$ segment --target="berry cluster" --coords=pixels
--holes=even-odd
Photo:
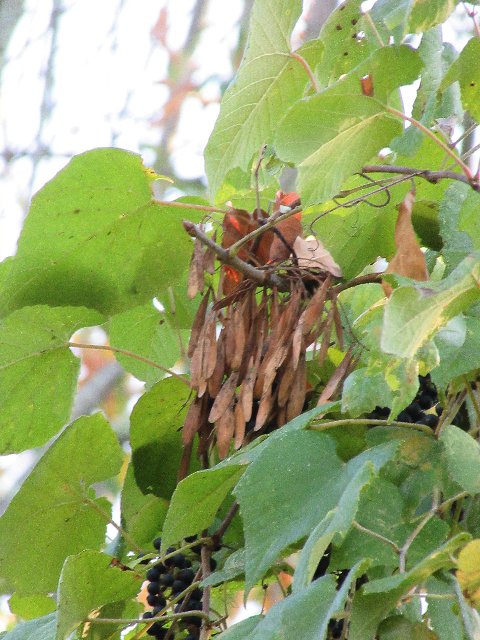
[[[172,605],[176,613],[202,610],[202,601],[203,591],[199,588],[189,591],[184,597],[177,599],[194,581],[196,573],[194,563],[198,563],[200,551],[200,546],[194,546],[192,550],[192,559],[181,553],[175,553],[176,547],[169,547],[166,553],[167,557],[162,564],[155,560],[152,566],[146,573],[148,595],[146,600],[153,609],[144,613],[143,619],[155,619],[154,624],[147,630],[147,634],[154,637],[158,640],[163,640],[169,632],[169,628],[165,627],[166,622],[162,621],[162,612],[167,606],[167,601],[176,601]],[[180,629],[187,629],[189,633],[183,640],[197,640],[201,623],[201,617],[193,615],[184,617],[179,625]],[[159,552],[161,544],[161,538],[156,538],[153,543],[154,548]],[[187,539],[187,543],[194,541],[195,537]],[[171,631],[170,636],[173,640],[174,635]]]
[[[411,404],[400,412],[396,418],[397,421],[403,422],[420,424],[435,428],[438,424],[442,409],[438,404],[439,400],[437,390],[429,375],[425,376],[419,376],[419,389],[414,399]],[[376,407],[374,411],[368,415],[369,418],[376,419],[385,419],[389,416],[390,408]]]

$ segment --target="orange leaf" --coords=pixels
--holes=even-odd
[[[270,254],[269,258],[270,262],[280,262],[289,258],[293,250],[294,243],[298,237],[302,235],[301,216],[300,212],[282,221],[275,227],[276,232],[270,248]]]
[[[407,193],[400,206],[395,229],[395,243],[397,251],[386,269],[386,273],[393,273],[420,281],[424,281],[428,279],[428,273],[424,254],[421,249],[414,230],[411,219],[413,206],[415,199],[415,192],[412,190]],[[391,295],[392,289],[390,284],[386,282],[381,282],[387,296]]]

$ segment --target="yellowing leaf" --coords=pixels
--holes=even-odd
[[[458,558],[458,567],[456,575],[465,597],[474,608],[480,608],[480,539],[475,539],[468,543],[461,551]]]

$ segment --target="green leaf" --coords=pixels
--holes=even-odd
[[[480,493],[480,446],[474,438],[459,428],[453,425],[448,425],[442,429],[440,440],[444,444],[448,470],[452,479],[460,485],[463,489],[469,493],[474,494]]]
[[[133,572],[126,572],[117,567],[110,566],[112,557],[95,551],[88,550],[67,558],[61,572],[58,590],[58,612],[56,640],[63,640],[77,628],[91,612],[106,604],[132,598],[137,595],[141,582]]]
[[[122,461],[122,452],[114,434],[106,420],[99,413],[92,416],[79,418],[61,435],[44,455],[21,487],[0,519],[0,574],[22,595],[51,592],[55,590],[62,565],[66,557],[79,552],[86,548],[98,548],[104,544],[106,525],[110,516],[110,503],[104,498],[96,499],[90,485],[112,477],[119,472]]]
[[[440,332],[436,338],[436,342],[440,355],[440,365],[431,371],[432,379],[438,388],[446,388],[449,382],[455,378],[468,374],[473,371],[480,368],[480,318],[466,316],[465,320],[466,328],[465,340],[461,345],[450,343],[440,338]]]
[[[130,419],[130,439],[132,450],[132,462],[137,485],[143,494],[153,494],[158,497],[169,499],[176,485],[178,468],[182,453],[181,430],[187,407],[190,391],[188,386],[171,376],[159,382],[140,398],[133,410]]]
[[[379,48],[380,44],[372,30],[368,20],[361,11],[362,0],[349,0],[342,3],[329,15],[320,32],[320,38],[325,44],[324,55],[317,69],[318,76],[322,85],[327,86],[344,74],[348,72],[366,58],[375,50]],[[361,33],[365,37],[356,37]]]
[[[53,612],[56,610],[56,602],[52,597],[45,595],[22,596],[15,592],[8,600],[8,605],[11,612],[25,620],[29,620],[43,616]]]
[[[450,269],[454,268],[472,251],[480,249],[480,240],[477,228],[478,222],[478,211],[480,204],[480,195],[465,184],[456,183],[449,186],[440,204],[439,213],[440,232],[444,244],[442,253]]]
[[[178,333],[168,321],[166,314],[155,307],[152,303],[130,309],[110,319],[109,328],[110,345],[131,352],[152,361],[164,368],[170,369],[180,358],[181,354]],[[116,353],[115,356],[125,369],[141,380],[145,381],[150,385],[165,377],[165,371],[126,355]],[[187,337],[185,331],[183,337]]]
[[[0,321],[0,395],[2,399],[2,410],[0,414],[0,452],[6,454],[42,445],[60,429],[69,419],[80,366],[80,362],[66,346],[71,336],[78,328],[101,323],[103,318],[94,311],[79,307],[53,308],[38,306],[19,310]]]
[[[379,640],[403,640],[408,637],[411,640],[437,640],[437,637],[426,625],[419,622],[412,622],[407,618],[400,615],[396,615],[384,620],[380,626],[379,631]]]
[[[440,89],[444,89],[449,86],[452,82],[459,81],[461,92],[463,106],[478,123],[480,120],[480,72],[478,62],[480,54],[480,40],[474,35],[468,42],[461,52],[458,58],[453,63],[446,74],[442,82]]]
[[[301,0],[256,0],[251,13],[249,36],[245,55],[237,75],[223,97],[219,116],[205,150],[205,164],[211,194],[213,198],[230,169],[238,167],[244,170],[248,169],[253,155],[258,153],[262,144],[271,143],[278,122],[290,105],[302,97],[308,78],[302,65],[290,56],[290,36],[301,12]]]
[[[344,383],[342,397],[342,412],[347,413],[354,418],[374,410],[376,406],[385,407],[391,406],[392,402],[392,393],[385,378],[385,372],[378,370],[372,370],[372,368],[363,367],[353,371],[347,378]]]
[[[87,306],[111,314],[145,303],[159,292],[176,283],[187,267],[192,248],[191,240],[182,227],[182,210],[156,204],[151,193],[152,175],[143,165],[139,156],[122,150],[109,148],[92,150],[77,156],[35,195],[19,240],[17,256],[9,262],[2,279],[0,311],[2,315],[22,306],[39,304]]]
[[[246,640],[248,634],[254,630],[258,624],[263,618],[263,616],[258,615],[252,616],[232,626],[226,631],[217,636],[218,640]]]
[[[342,468],[342,463],[336,454],[334,441],[326,435],[317,432],[295,431],[283,434],[279,431],[277,438],[265,441],[261,452],[249,466],[234,492],[240,505],[240,512],[243,520],[246,545],[246,589],[247,593],[286,547],[309,533],[336,504],[341,491],[338,481]]]
[[[426,2],[423,0],[408,0],[407,4],[410,10],[408,20],[407,31],[411,33],[417,33],[424,32],[433,27],[444,22],[455,8],[459,0],[438,0]]]
[[[456,610],[456,602],[432,598],[428,600],[428,615],[432,630],[437,634],[439,640],[450,640],[453,638],[462,638],[463,636],[461,620]],[[430,577],[426,584],[426,588],[429,593],[454,595],[454,591],[453,586],[449,582],[454,579],[452,575],[448,581],[440,574],[438,577],[434,576]]]
[[[325,201],[338,193],[344,181],[375,156],[378,151],[389,144],[392,138],[401,133],[402,125],[384,110],[383,106],[370,97],[359,95],[325,95],[319,94],[296,104],[288,112],[278,127],[275,145],[280,159],[298,164],[299,174],[298,190],[305,206]],[[309,122],[309,128],[305,127],[305,122]]]
[[[146,548],[150,547],[153,539],[160,533],[168,508],[168,502],[166,499],[157,497],[151,493],[143,494],[135,481],[133,466],[131,462],[128,467],[121,495],[121,502],[122,522],[124,527],[139,547]]]
[[[244,465],[231,465],[198,471],[188,476],[179,483],[172,497],[162,533],[162,552],[173,543],[178,543],[181,539],[198,533],[207,528],[211,525],[218,510],[225,499],[244,471]]]
[[[33,637],[36,640],[56,640],[56,613],[51,613],[47,615],[27,622],[18,624],[14,629],[2,636],[2,640],[32,640]]]
[[[202,581],[202,587],[218,585],[222,583],[227,582],[243,574],[244,574],[245,562],[245,549],[242,548],[232,553],[227,559],[221,570],[218,570],[210,574],[207,578]]]
[[[470,307],[479,298],[478,282],[480,278],[480,256],[475,254],[464,259],[456,269],[445,279],[438,283],[424,283],[413,286],[401,286],[394,290],[385,307],[381,344],[383,350],[403,358],[412,358],[421,346],[452,318]]]

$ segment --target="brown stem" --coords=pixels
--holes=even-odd
[[[210,586],[206,586],[203,591],[202,604],[202,612],[204,616],[200,634],[200,640],[208,640],[210,636],[209,611],[210,613]],[[201,548],[201,561],[202,577],[204,581],[211,573],[210,565],[211,555],[211,546],[203,544]]]
[[[437,145],[441,147],[443,151],[453,159],[457,165],[461,168],[469,183],[473,186],[475,183],[474,177],[470,169],[452,149],[441,140],[429,129],[417,120],[404,114],[400,111],[389,106],[385,106],[386,111],[404,120],[409,122],[418,129],[430,137]]]
[[[299,62],[304,68],[309,78],[313,88],[316,93],[320,93],[320,87],[316,78],[313,71],[306,60],[306,59],[296,52],[290,52],[290,56]]]
[[[362,173],[388,173],[406,175],[413,177],[420,177],[432,183],[436,183],[440,180],[445,179],[457,180],[470,185],[475,189],[478,190],[478,185],[465,175],[451,171],[435,171],[423,169],[416,169],[407,167],[388,165],[367,165],[362,168]]]
[[[239,504],[235,501],[230,508],[227,514],[222,522],[216,531],[212,535],[212,540],[214,544],[216,543],[218,544],[225,533],[227,529],[230,525],[237,512],[239,508]]]
[[[189,221],[184,220],[183,225],[188,234],[199,239],[204,244],[212,249],[216,254],[222,263],[232,266],[238,271],[255,282],[262,286],[275,286],[281,291],[289,291],[289,286],[288,282],[276,274],[259,269],[245,262],[236,256],[230,254],[229,250],[223,248],[212,240],[210,237],[200,230],[198,226]]]
[[[188,380],[181,375],[163,366],[136,353],[109,345],[99,345],[80,343],[68,342],[67,346],[74,348],[103,350],[110,351],[114,353],[118,353],[137,360],[162,371],[180,380],[190,388],[190,384]]]

